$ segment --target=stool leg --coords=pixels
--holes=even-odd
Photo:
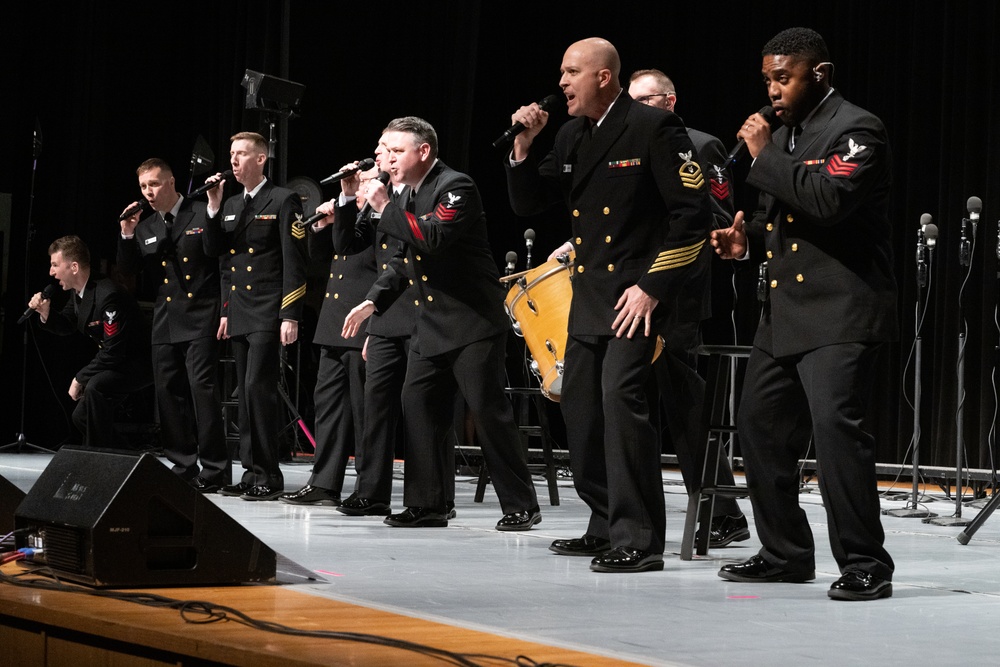
[[[545,399],[540,393],[535,396],[535,404],[540,430],[549,496],[550,506],[556,506],[560,504],[558,491],[556,471],[553,452],[553,444],[549,428],[549,423],[546,411]]]

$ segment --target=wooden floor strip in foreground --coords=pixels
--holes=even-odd
[[[37,665],[202,665],[206,662],[259,667],[286,667],[328,665],[374,666],[455,664],[405,650],[345,640],[282,635],[260,630],[232,621],[202,624],[186,623],[178,611],[76,593],[35,589],[0,583],[0,644],[6,659],[21,667]],[[146,589],[148,593],[181,600],[201,600],[232,607],[256,619],[301,629],[360,633],[413,642],[459,654],[497,656],[511,660],[523,655],[538,663],[597,666],[635,664],[609,658],[443,624],[307,594],[281,586],[238,586],[161,589]],[[21,570],[9,564],[2,571],[10,576]],[[496,661],[472,658],[476,664],[499,665]]]

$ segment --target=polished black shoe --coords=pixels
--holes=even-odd
[[[596,557],[591,561],[590,570],[597,572],[638,572],[662,570],[664,566],[662,554],[648,552],[628,547],[616,547]]]
[[[560,555],[577,556],[596,556],[605,553],[611,549],[611,544],[609,540],[586,534],[579,538],[554,540],[548,549]]]
[[[527,531],[533,526],[541,522],[542,519],[539,507],[535,506],[527,510],[505,514],[496,525],[496,530],[501,531]]]
[[[455,508],[455,505],[453,501],[448,501],[446,504],[446,515],[449,520],[457,518],[457,512]]]
[[[227,496],[241,496],[251,488],[250,484],[241,481],[237,483],[221,487],[218,491],[219,494]]]
[[[277,499],[282,493],[284,489],[271,487],[266,485],[254,485],[249,488],[240,496],[243,500],[252,501],[269,501]]]
[[[441,512],[426,508],[415,507],[411,508],[407,508],[401,513],[387,516],[384,520],[385,524],[395,527],[447,527],[448,521],[446,512]]]
[[[199,476],[189,480],[189,483],[194,489],[201,493],[205,494],[214,493],[220,490],[220,485],[216,483],[208,481]]]
[[[728,515],[713,517],[711,521],[709,543],[710,548],[718,548],[726,546],[733,542],[749,540],[750,536],[747,519],[743,514],[736,516]],[[696,546],[700,546],[700,540],[696,539]]]
[[[295,505],[328,506],[337,506],[341,505],[341,500],[338,494],[333,493],[328,490],[307,485],[295,492],[287,493],[282,493],[278,498],[280,502]]]
[[[368,498],[361,497],[356,493],[352,493],[348,498],[341,503],[337,510],[345,515],[354,516],[386,516],[391,513],[390,504]]]
[[[796,572],[784,570],[770,564],[759,555],[755,555],[743,563],[725,565],[720,570],[718,574],[721,578],[737,582],[779,582],[802,583],[815,580],[815,571],[809,571]]]
[[[882,579],[868,573],[856,570],[850,570],[842,575],[831,587],[828,593],[829,597],[836,600],[859,601],[866,601],[892,597],[892,586],[891,581]]]

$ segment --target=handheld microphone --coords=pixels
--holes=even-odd
[[[512,126],[505,131],[500,137],[493,142],[493,146],[496,148],[510,141],[515,137],[526,129],[524,125],[520,122],[515,122]],[[546,97],[537,104],[541,110],[548,111],[559,99],[558,95],[553,94]]]
[[[372,208],[370,201],[366,201],[365,205],[363,206],[358,215],[358,219],[361,219],[371,214]],[[388,184],[391,177],[389,173],[382,170],[377,176],[377,180],[384,185]]]
[[[735,162],[746,154],[748,150],[744,139],[740,139],[734,148],[730,152],[727,158],[726,164],[729,165]],[[773,107],[769,105],[761,108],[758,112],[768,122],[769,126],[773,128],[778,117]]]
[[[50,300],[55,295],[57,288],[55,284],[47,284],[43,289],[41,293],[43,300]],[[17,324],[22,324],[30,317],[32,313],[36,312],[35,310],[29,307],[24,312],[17,322]]]
[[[506,275],[509,276],[514,271],[518,257],[516,252],[512,251],[508,251],[506,255]]]
[[[348,167],[329,176],[320,181],[321,185],[341,180],[360,171],[367,171],[375,166],[375,161],[371,158],[367,158],[360,161],[359,164],[352,167]]]
[[[216,187],[221,180],[227,180],[234,177],[232,170],[227,170],[221,173],[221,178],[217,181],[207,182],[187,195],[189,198],[193,198],[202,194]]]
[[[119,220],[120,222],[126,220],[134,215],[150,208],[149,203],[145,198],[142,198],[134,205],[130,207],[120,215]]]
[[[535,233],[533,229],[529,228],[524,232],[524,236],[526,249],[526,268],[531,269],[532,250],[535,238]]]

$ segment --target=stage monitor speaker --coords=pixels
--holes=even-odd
[[[43,561],[60,578],[97,587],[141,587],[210,585],[276,581],[276,553],[150,454],[138,456],[107,450],[83,450],[63,447],[55,455],[15,512],[15,527],[29,529],[16,535],[17,546],[41,547]]]
[[[6,535],[14,530],[14,516],[17,508],[24,498],[26,494],[11,482],[0,475],[0,536]]]

